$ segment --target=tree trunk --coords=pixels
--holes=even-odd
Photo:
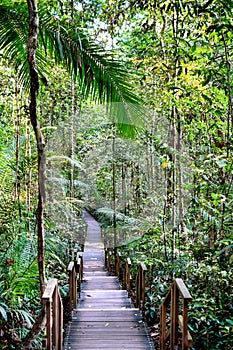
[[[183,136],[182,123],[181,116],[178,116],[177,125],[178,132],[177,149],[177,162],[178,180],[178,184],[179,188],[178,192],[179,208],[179,216],[178,225],[180,226],[182,233],[184,230],[184,202],[183,183],[183,178],[182,159],[182,142]]]
[[[32,172],[32,167],[31,162],[30,163],[27,176],[26,185],[26,198],[28,217],[27,222],[28,234],[30,237],[30,222],[31,200],[31,192]],[[26,137],[26,147],[25,154],[26,158],[30,159],[31,160],[31,132],[30,121],[27,121],[26,128],[26,133],[25,131]]]
[[[40,126],[37,115],[37,98],[39,87],[39,83],[38,74],[36,68],[36,52],[38,37],[38,31],[39,21],[36,0],[27,0],[29,15],[29,26],[28,49],[28,61],[30,69],[30,119],[32,124],[36,139],[37,144],[38,160],[38,195],[37,218],[38,242],[38,262],[41,297],[43,293],[45,285],[44,253],[44,226],[43,213],[45,197],[45,165],[44,140],[40,128]]]
[[[74,147],[75,143],[74,136],[74,125],[75,105],[75,84],[72,76],[71,87],[71,99],[72,97],[71,103],[71,107],[70,126],[70,150],[69,155],[71,159],[70,172],[70,187],[69,192],[70,198],[74,198],[74,154]]]
[[[116,148],[116,130],[115,123],[114,123],[113,127],[113,131],[112,150],[112,162],[113,160],[112,167],[112,186],[113,190],[112,197],[113,219],[114,240],[113,244],[114,246],[114,258],[115,270],[116,272],[117,256],[117,232],[116,227],[117,229],[116,216]]]
[[[16,176],[15,195],[15,202],[16,200],[18,207],[19,219],[21,222],[22,216],[21,206],[20,197],[21,191],[20,172],[19,166],[20,160],[20,127],[21,119],[19,103],[19,92],[18,81],[16,77],[15,94],[16,110],[17,114],[16,129],[16,150],[15,154],[16,160]]]

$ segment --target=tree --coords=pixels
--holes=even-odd
[[[29,19],[29,29],[27,10],[24,2],[14,3],[4,1],[0,6],[0,47],[3,53],[18,70],[20,83],[27,88],[30,76],[30,118],[37,144],[38,164],[38,195],[37,218],[38,248],[38,262],[41,298],[45,285],[44,250],[44,222],[43,215],[45,199],[45,142],[41,131],[39,119],[43,120],[43,116],[38,117],[37,102],[40,80],[46,84],[46,73],[44,68],[48,66],[51,61],[65,66],[78,83],[84,98],[90,95],[94,100],[108,103],[112,114],[117,115],[116,123],[123,132],[136,132],[135,119],[139,119],[139,109],[137,105],[138,99],[132,92],[126,78],[128,72],[120,62],[115,59],[113,54],[102,49],[87,37],[74,21],[74,15],[72,10],[72,17],[63,19],[62,14],[55,20],[43,4],[38,10],[36,0],[27,0]],[[35,327],[40,328],[36,322],[35,326],[26,339],[26,344],[30,336],[34,338]],[[40,324],[43,320],[44,311],[42,304],[42,312],[37,320]]]

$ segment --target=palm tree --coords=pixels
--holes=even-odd
[[[64,65],[79,85],[84,97],[89,96],[98,101],[108,103],[116,124],[125,134],[134,134],[137,129],[135,125],[140,125],[140,110],[137,97],[132,93],[132,89],[128,82],[128,72],[124,64],[119,62],[112,53],[107,52],[89,39],[79,27],[71,20],[68,24],[60,18],[56,19],[42,5],[38,12],[36,0],[27,0],[27,6],[24,2],[14,3],[4,0],[0,5],[0,49],[17,70],[20,82],[27,89],[30,85],[30,119],[36,137],[38,156],[38,195],[37,218],[38,240],[38,262],[41,297],[43,293],[45,282],[44,255],[44,241],[43,212],[45,199],[44,182],[45,161],[44,142],[37,114],[37,98],[40,79],[45,79],[46,75],[45,67],[52,61]],[[42,312],[36,325],[38,329],[44,314],[43,305]]]

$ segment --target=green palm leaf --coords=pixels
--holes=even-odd
[[[39,31],[39,41],[37,52],[37,65],[39,76],[44,77],[48,72],[48,63],[52,61],[64,65],[78,82],[84,97],[91,96],[95,101],[109,104],[109,114],[113,119],[113,123],[118,125],[125,133],[135,134],[136,129],[142,126],[142,117],[144,113],[143,109],[139,105],[139,101],[137,97],[133,92],[132,86],[128,83],[130,79],[129,77],[131,73],[124,64],[119,61],[112,52],[107,52],[102,48],[95,44],[90,38],[85,35],[83,30],[79,28],[71,22],[64,21],[51,15],[44,7],[41,7],[39,15],[40,20]],[[0,4],[0,48],[3,52],[16,68],[18,72],[20,80],[24,85],[29,86],[29,69],[27,61],[28,17],[27,8],[23,2],[19,5],[15,4],[13,6]]]

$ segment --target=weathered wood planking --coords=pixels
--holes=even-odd
[[[104,248],[101,239],[100,229],[97,222],[87,214],[85,214],[88,226],[87,235],[87,239],[83,255],[84,261],[84,281],[82,285],[82,289],[81,296],[78,302],[77,310],[73,311],[72,321],[68,328],[63,350],[97,350],[101,349],[116,350],[130,349],[139,350],[154,350],[154,346],[150,338],[149,332],[146,327],[143,321],[139,310],[134,308],[129,298],[126,290],[122,290],[117,278],[112,276],[109,276],[104,267],[104,260],[103,256]]]

